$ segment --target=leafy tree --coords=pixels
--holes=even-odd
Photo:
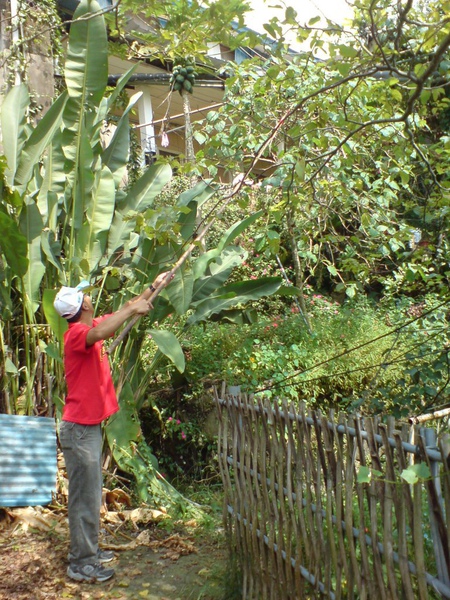
[[[273,194],[267,208],[272,220],[266,248],[276,236],[292,257],[299,289],[308,280],[354,297],[358,290],[380,290],[387,282],[392,290],[408,292],[411,283],[416,291],[423,285],[444,289],[448,280],[448,212],[449,196],[447,132],[442,128],[448,111],[449,15],[441,2],[399,5],[388,0],[381,3],[358,2],[353,28],[348,31],[328,21],[326,28],[315,29],[315,19],[302,28],[292,7],[286,10],[284,23],[271,22],[265,29],[279,41],[268,46],[266,58],[254,58],[234,67],[234,74],[226,83],[226,104],[218,111],[210,113],[195,135],[203,144],[204,166],[214,172],[218,162],[235,171],[245,171],[244,178],[266,176],[261,185]],[[310,44],[310,49],[289,55],[280,35],[284,24],[297,32],[297,40]]]

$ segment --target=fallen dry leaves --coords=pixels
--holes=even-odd
[[[69,548],[67,513],[65,507],[48,508],[36,507],[0,509],[0,600],[62,600],[69,598],[80,600],[93,600],[104,598],[121,600],[129,597],[120,593],[120,581],[115,581],[105,590],[86,593],[80,591],[80,585],[68,579],[65,574],[67,566],[67,555]],[[106,532],[102,547],[116,551],[134,550],[140,547],[146,547],[159,554],[159,558],[175,563],[180,557],[197,552],[191,538],[177,534],[168,535],[163,531],[154,527],[159,520],[169,518],[163,511],[142,507],[130,510],[107,511],[102,516],[102,526]],[[136,577],[141,577],[141,571],[131,568],[129,574]],[[146,598],[145,589],[140,597]],[[127,528],[126,534],[122,529]],[[129,540],[123,543],[123,539]]]

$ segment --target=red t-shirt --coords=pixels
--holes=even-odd
[[[64,335],[64,356],[65,374],[67,385],[67,394],[63,414],[63,420],[85,425],[94,425],[100,423],[119,409],[111,374],[108,357],[102,339],[91,346],[86,346],[86,338],[90,328],[87,324],[78,322],[69,324],[69,328]],[[107,315],[98,319],[93,320],[94,327],[102,320],[108,317]]]

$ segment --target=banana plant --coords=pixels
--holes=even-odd
[[[54,337],[45,341],[44,347],[50,368],[61,375],[61,342],[66,323],[55,314],[51,303],[60,284],[77,284],[80,278],[92,280],[98,289],[97,304],[99,308],[114,310],[125,300],[140,292],[161,271],[170,269],[195,237],[199,211],[218,191],[213,184],[201,183],[181,194],[174,206],[155,209],[154,202],[173,175],[168,164],[153,164],[128,190],[121,187],[129,155],[129,114],[138,98],[132,97],[119,122],[112,139],[105,149],[101,143],[101,127],[132,71],[124,75],[111,95],[105,96],[107,76],[107,41],[105,24],[94,0],[81,0],[71,27],[64,73],[67,89],[55,102],[45,117],[33,128],[27,121],[28,92],[25,87],[14,88],[5,99],[2,114],[2,126],[7,158],[2,164],[4,193],[0,213],[1,249],[12,283],[26,307],[23,316],[24,331],[29,324],[37,325],[43,317],[40,305]],[[191,312],[188,324],[223,316],[249,301],[282,290],[280,278],[227,284],[230,274],[246,257],[244,250],[235,244],[236,237],[260,215],[256,214],[229,228],[216,247],[187,261],[157,300],[151,318],[140,323],[111,357],[122,409],[108,424],[107,437],[118,461],[138,436],[138,411],[145,398],[145,384],[160,356],[167,356],[181,372],[184,367],[184,358],[179,339],[160,326],[171,312],[181,315]],[[140,351],[149,333],[159,348],[150,369],[143,369]],[[26,367],[27,378],[28,412],[33,411],[33,357]],[[26,354],[32,357],[32,349],[43,342],[36,334],[35,339],[24,336]],[[56,376],[53,398],[63,398],[63,377]]]

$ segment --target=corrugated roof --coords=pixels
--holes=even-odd
[[[9,507],[44,505],[51,502],[53,493],[56,489],[57,461],[55,421],[51,418],[43,417],[32,417],[0,414],[0,506]]]

